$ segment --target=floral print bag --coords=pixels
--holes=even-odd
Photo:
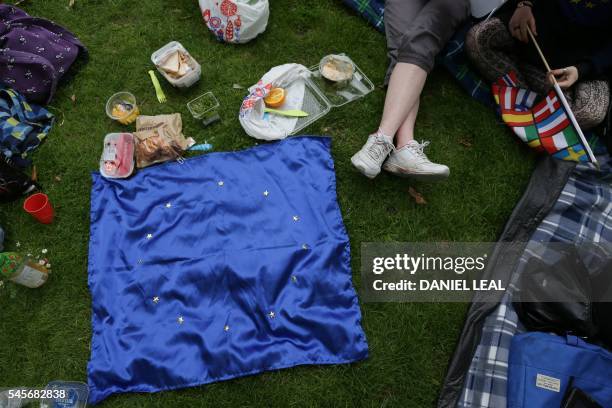
[[[205,24],[215,35],[219,41],[231,43],[245,43],[253,39],[265,31],[269,16],[269,4],[268,0],[199,0],[199,4]]]

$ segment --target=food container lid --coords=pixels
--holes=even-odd
[[[292,135],[298,134],[298,133],[311,124],[327,114],[331,109],[330,103],[310,77],[306,77],[298,80],[299,81],[304,81],[304,97],[301,109],[309,114],[307,117],[297,118],[296,124],[291,134]]]

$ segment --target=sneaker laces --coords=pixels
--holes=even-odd
[[[373,160],[377,162],[387,157],[391,151],[395,150],[395,146],[384,137],[381,135],[376,135],[374,138],[374,143],[370,145],[367,151],[368,156]]]
[[[429,160],[427,156],[424,151],[424,149],[430,145],[430,141],[421,141],[421,143],[414,141],[414,142],[407,145],[408,148],[413,152],[420,158],[425,160]]]

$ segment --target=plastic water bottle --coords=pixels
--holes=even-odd
[[[36,288],[41,286],[48,280],[48,270],[43,266],[38,264],[29,258],[14,252],[5,252],[0,254],[0,275],[18,284],[31,288]]]

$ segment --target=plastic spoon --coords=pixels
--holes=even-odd
[[[310,115],[306,112],[301,110],[281,110],[269,108],[265,108],[264,111],[265,112],[292,117],[306,117]]]

